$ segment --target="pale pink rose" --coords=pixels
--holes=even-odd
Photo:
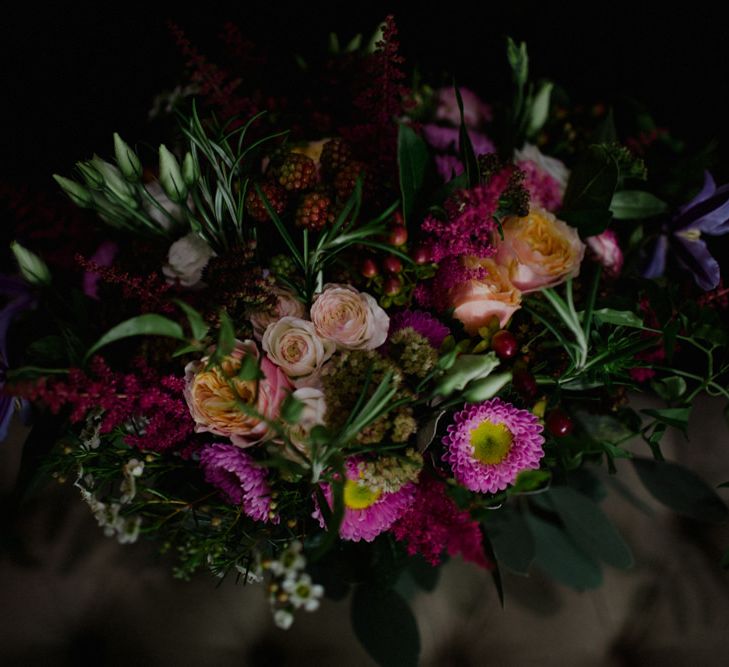
[[[464,122],[469,127],[478,127],[482,122],[491,120],[492,116],[491,107],[480,99],[474,92],[466,88],[459,88],[464,108]],[[448,122],[456,126],[460,125],[460,115],[455,90],[451,85],[438,90],[437,97],[436,119]]]
[[[249,355],[259,360],[260,354],[254,340],[236,341],[234,351],[222,360],[221,364],[205,370],[209,357],[188,364],[185,369],[186,377],[184,395],[194,421],[196,432],[206,432],[229,437],[233,444],[240,447],[248,447],[271,437],[267,423],[257,417],[248,415],[240,408],[240,402],[249,405],[268,421],[278,418],[281,404],[292,387],[283,371],[265,357],[259,363],[264,376],[259,380],[242,380],[238,376],[243,359]]]
[[[305,308],[303,303],[295,297],[292,291],[277,287],[273,287],[273,291],[277,299],[276,304],[272,310],[263,310],[254,312],[250,314],[250,320],[254,330],[254,337],[260,341],[268,326],[286,316],[301,318],[305,318]]]
[[[496,262],[507,268],[512,282],[518,289],[525,293],[557,285],[579,274],[580,264],[585,254],[585,246],[580,239],[577,231],[544,209],[533,208],[526,217],[510,217],[503,222],[504,240],[494,237],[497,247]]]
[[[313,323],[299,318],[287,316],[268,326],[262,338],[262,347],[272,361],[284,371],[297,387],[310,386],[315,383],[324,364],[335,352],[336,346],[333,341],[321,338],[317,334]]]
[[[594,254],[598,262],[605,268],[606,272],[609,276],[616,277],[620,274],[624,262],[623,254],[619,245],[617,236],[613,230],[606,230],[598,235],[586,238],[587,244]]]
[[[215,254],[210,246],[197,234],[192,232],[172,243],[168,253],[168,263],[162,267],[162,271],[169,283],[179,282],[182,286],[191,287],[198,284],[202,278],[203,271],[210,259]]]
[[[311,319],[319,336],[334,341],[338,349],[375,349],[384,343],[387,337],[389,326],[389,317],[371,295],[359,292],[350,285],[328,284],[316,298],[311,308]]]
[[[505,327],[512,314],[521,307],[521,293],[512,283],[506,268],[487,258],[469,258],[465,261],[473,267],[479,266],[485,271],[485,275],[477,280],[469,280],[450,290],[449,301],[454,309],[453,317],[462,322],[467,333],[474,336],[481,327],[487,326],[492,317],[497,317],[501,328]]]

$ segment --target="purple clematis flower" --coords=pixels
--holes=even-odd
[[[7,436],[8,429],[14,410],[14,398],[4,393],[5,373],[8,367],[7,333],[12,319],[22,311],[31,307],[34,302],[34,298],[27,284],[19,278],[0,275],[0,294],[8,299],[5,305],[0,311],[0,444]]]
[[[703,290],[708,291],[716,288],[720,280],[720,267],[715,258],[710,254],[705,242],[701,238],[702,234],[717,236],[729,233],[729,183],[717,188],[714,179],[709,172],[705,172],[705,180],[701,191],[689,202],[680,208],[670,221],[665,224],[653,250],[651,258],[643,273],[645,278],[657,278],[664,274],[669,249],[672,250],[679,264],[692,273],[696,282]]]

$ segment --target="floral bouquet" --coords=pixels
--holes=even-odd
[[[650,495],[680,513],[707,521],[724,521],[728,508],[713,489],[692,472],[663,458],[660,441],[669,428],[685,432],[693,401],[701,393],[727,398],[727,292],[705,238],[729,232],[729,186],[716,186],[703,158],[691,155],[644,112],[626,116],[620,129],[608,108],[576,109],[552,83],[531,81],[525,44],[507,43],[514,95],[493,107],[453,82],[440,88],[406,80],[391,17],[367,45],[357,38],[343,49],[334,38],[324,63],[301,63],[304,94],[267,90],[209,62],[172,26],[192,72],[187,86],[157,100],[157,116],[177,115],[155,161],[114,135],[114,162],[95,157],[78,163],[75,177],[53,177],[80,212],[69,212],[63,235],[74,244],[70,259],[51,228],[20,227],[13,248],[20,275],[2,277],[3,438],[14,407],[20,407],[43,445],[39,473],[75,485],[107,535],[124,542],[156,538],[183,579],[202,569],[246,582],[264,582],[276,625],[287,629],[298,611],[315,611],[322,596],[351,597],[353,630],[380,664],[417,664],[418,628],[404,594],[403,577],[429,591],[444,560],[460,557],[490,571],[502,598],[500,569],[526,575],[533,567],[578,590],[599,586],[602,566],[631,567],[631,551],[601,509],[605,480],[630,463]],[[635,410],[630,399],[640,392],[657,396],[666,406]],[[229,26],[227,37],[240,55],[242,38]]]

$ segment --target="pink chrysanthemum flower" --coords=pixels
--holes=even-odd
[[[536,416],[528,411],[520,409],[497,398],[478,404],[467,404],[463,410],[454,415],[454,423],[448,426],[447,435],[442,439],[446,449],[443,459],[451,465],[456,480],[471,491],[495,493],[508,487],[522,470],[537,468],[544,453],[542,447],[544,440],[541,434],[543,428]]]
[[[390,528],[407,510],[414,500],[417,485],[409,481],[396,491],[388,493],[373,489],[361,484],[358,468],[359,458],[353,457],[346,461],[346,478],[344,492],[345,511],[339,530],[340,537],[345,540],[371,542],[380,534]],[[322,528],[327,527],[318,503],[312,517],[318,520]],[[331,508],[332,505],[332,493],[330,485],[324,484],[322,490]]]
[[[450,334],[450,330],[440,321],[425,311],[411,310],[406,310],[395,314],[391,317],[389,335],[391,336],[397,331],[406,328],[412,328],[419,334],[428,340],[429,344],[437,350],[442,345],[445,338]]]
[[[278,516],[270,518],[271,502],[271,492],[267,479],[267,470],[256,465],[255,460],[238,447],[227,443],[215,443],[204,448],[200,454],[200,462],[205,474],[205,480],[219,489],[230,503],[242,506],[244,513],[254,520],[275,523],[279,522]]]

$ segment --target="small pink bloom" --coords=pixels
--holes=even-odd
[[[472,91],[466,88],[459,88],[463,104],[464,123],[469,127],[476,127],[486,121],[490,121],[492,117],[491,106],[484,102]],[[455,90],[451,85],[437,90],[437,101],[436,118],[450,123],[454,125],[460,125],[460,113],[457,101]]]
[[[286,316],[301,318],[305,318],[305,308],[303,303],[295,297],[294,293],[289,290],[277,287],[272,290],[277,299],[276,304],[272,310],[266,310],[256,311],[250,314],[250,320],[254,329],[254,336],[257,340],[261,340],[265,331],[269,325],[276,322]]]
[[[524,293],[555,286],[570,278],[578,275],[585,250],[585,246],[580,239],[577,231],[544,209],[534,208],[525,217],[510,217],[503,224],[504,239],[500,242],[496,238],[497,247],[496,262],[508,269],[512,283]]]
[[[620,273],[622,269],[624,258],[618,242],[618,238],[614,231],[610,230],[606,230],[600,234],[586,239],[587,244],[594,254],[598,262],[603,265],[608,275],[612,277],[617,277]]]

